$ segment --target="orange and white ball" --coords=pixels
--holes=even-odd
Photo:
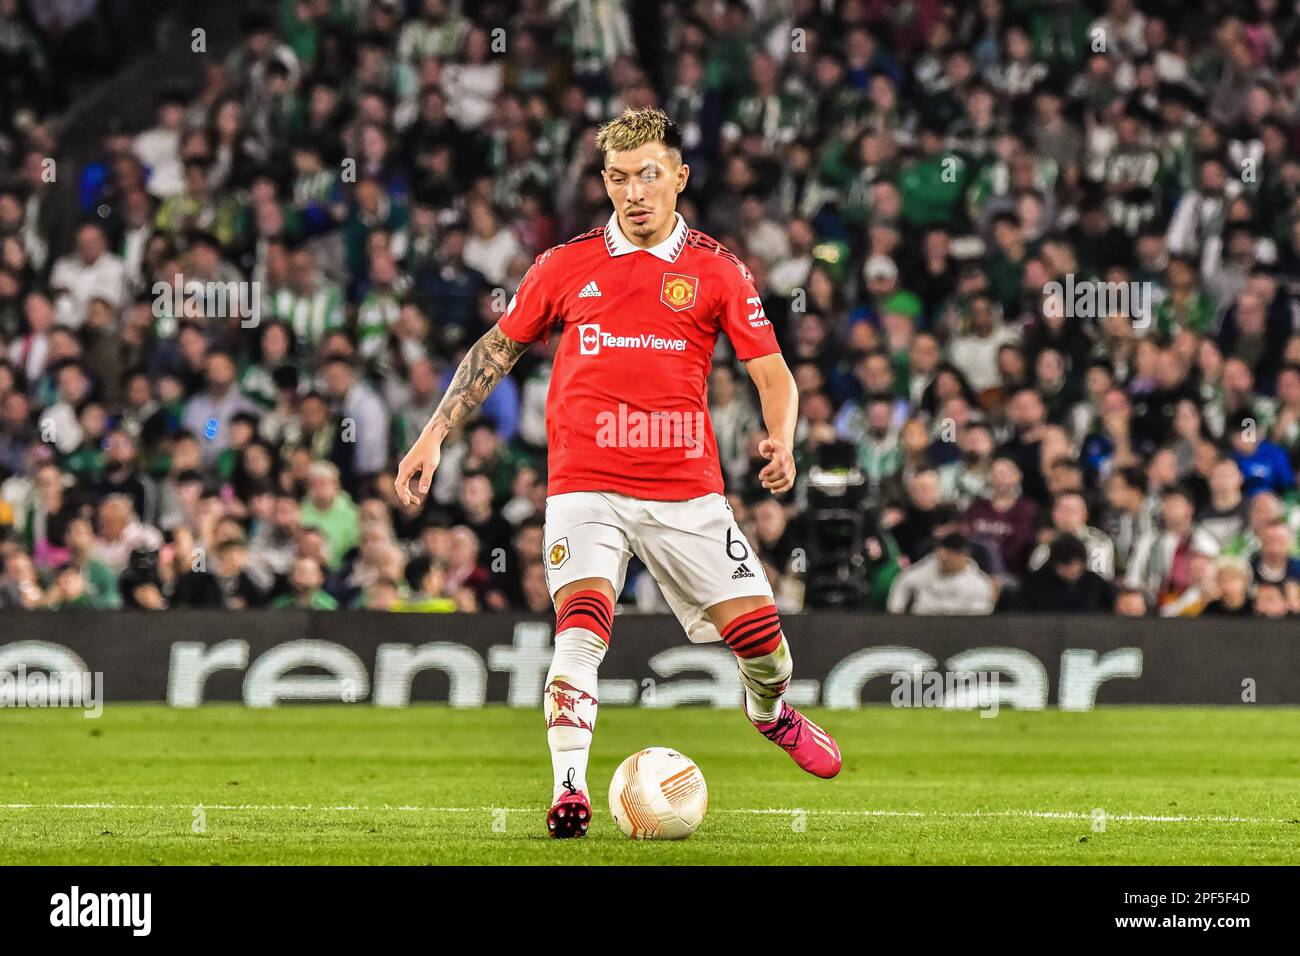
[[[698,828],[707,810],[708,796],[704,778],[697,765],[687,757],[669,748],[651,747],[628,756],[614,773],[609,790],[609,806],[616,823],[625,835],[633,839],[654,839],[674,840],[687,838]]]

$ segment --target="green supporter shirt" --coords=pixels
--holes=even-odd
[[[359,351],[363,358],[369,361],[377,359],[383,350],[391,328],[396,324],[401,312],[401,303],[397,294],[390,290],[382,290],[369,292],[359,305],[356,322]]]
[[[57,610],[68,608],[85,608],[94,609],[99,606],[94,603],[94,599],[88,593],[83,593],[77,598],[71,601],[61,601],[50,605],[50,609]]]
[[[81,567],[82,575],[86,582],[85,596],[88,600],[88,605],[98,609],[117,609],[121,604],[116,575],[108,566],[95,559],[90,559]]]
[[[82,478],[97,480],[102,476],[105,456],[97,443],[86,442],[70,453],[64,460],[63,465],[64,469]]]
[[[358,515],[357,509],[349,495],[340,490],[327,509],[318,508],[309,498],[303,501],[300,514],[300,522],[303,527],[314,527],[319,529],[331,546],[331,568],[337,568],[346,553],[359,543]]]
[[[298,4],[292,0],[281,0],[279,14],[280,35],[288,44],[301,63],[310,64],[315,60],[319,38],[319,28],[315,19],[303,19],[297,15]]]
[[[266,410],[274,409],[276,403],[278,390],[275,384],[272,371],[264,366],[257,364],[248,364],[241,375],[239,385],[241,392],[260,407]]]
[[[235,473],[239,460],[239,452],[233,448],[228,448],[220,452],[215,463],[215,471],[218,478],[223,482],[229,481]]]
[[[1013,260],[997,247],[985,258],[985,271],[988,276],[990,291],[997,301],[1008,314],[1014,314],[1023,290],[1023,270],[1025,260],[1029,257],[1029,253],[1019,260]]]
[[[305,609],[333,611],[338,609],[338,603],[332,596],[321,590],[316,590],[311,594]],[[272,609],[291,609],[303,607],[294,595],[286,594],[273,601],[270,605]]]
[[[503,446],[492,465],[483,469],[489,478],[493,491],[494,499],[499,502],[507,501],[511,497],[513,484],[518,472],[525,467],[536,467],[532,457],[525,452],[509,446]]]
[[[344,303],[340,288],[326,283],[309,295],[297,294],[288,288],[279,290],[270,297],[270,319],[284,323],[292,329],[300,352],[311,353],[329,331],[343,327],[345,323]]]
[[[811,108],[807,99],[787,93],[778,93],[767,97],[752,95],[741,98],[730,112],[729,121],[735,124],[743,134],[760,134],[767,142],[784,143],[793,141],[810,120]]]
[[[1029,34],[1035,60],[1061,64],[1072,67],[1077,66],[1090,51],[1088,29],[1093,15],[1083,6],[1042,4],[1026,1],[1010,4],[1011,9],[1028,18]]]
[[[750,65],[750,47],[744,37],[734,36],[717,38],[715,42],[710,44],[709,55],[706,65],[706,81],[709,87],[724,93],[736,95],[747,88]]]
[[[1214,317],[1214,307],[1208,296],[1199,290],[1183,305],[1176,305],[1171,297],[1166,297],[1157,309],[1155,315],[1157,336],[1162,340],[1169,340],[1180,329],[1185,327],[1199,335],[1208,334],[1212,329]]]
[[[892,535],[887,531],[882,531],[880,542],[883,552],[880,558],[873,564],[868,566],[869,588],[867,597],[868,605],[874,609],[882,611],[886,609],[889,592],[895,579],[902,569],[900,562],[900,552]]]
[[[899,177],[899,187],[902,198],[902,215],[912,225],[922,226],[934,223],[950,223],[959,216],[968,178],[969,166],[965,159],[954,153],[941,153],[930,157],[923,158],[906,166]]]

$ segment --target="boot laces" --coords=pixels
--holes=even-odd
[[[576,795],[580,792],[574,782],[575,768],[570,767],[566,778],[561,784],[567,789],[570,795]]]
[[[802,733],[803,721],[793,709],[787,706],[783,708],[782,712],[775,724],[770,728],[762,732],[764,736],[785,749],[790,750],[797,746]]]

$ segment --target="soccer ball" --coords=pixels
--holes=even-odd
[[[651,747],[632,754],[620,765],[613,776],[609,791],[609,806],[615,821],[626,836],[633,839],[683,839],[691,835],[702,822],[708,803],[707,788],[702,773],[693,761],[676,751],[661,747]]]

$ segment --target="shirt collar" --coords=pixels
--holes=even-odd
[[[675,261],[684,247],[689,230],[680,213],[675,212],[676,226],[668,237],[653,247],[647,249],[634,244],[625,236],[618,222],[616,213],[612,213],[604,231],[605,245],[610,256],[617,256],[638,251],[645,251],[670,263]]]

